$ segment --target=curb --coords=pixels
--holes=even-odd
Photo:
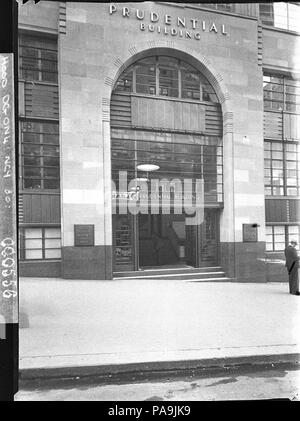
[[[300,363],[300,353],[291,353],[289,354],[276,354],[247,356],[193,360],[151,362],[123,364],[84,366],[56,367],[50,368],[22,369],[18,372],[20,381],[51,380],[65,380],[75,378],[96,378],[105,381],[121,381],[126,378],[130,377],[144,379],[145,377],[158,378],[165,377],[169,375],[185,375],[189,372],[199,375],[235,369],[249,368],[255,366],[271,366],[277,364],[288,364],[296,366]]]

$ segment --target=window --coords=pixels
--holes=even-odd
[[[274,14],[273,3],[260,3],[259,6],[259,12],[260,18],[263,24],[266,25],[270,26],[274,26]]]
[[[151,57],[144,60],[139,61],[137,65],[133,69],[136,74],[136,93],[143,93],[151,95],[156,95],[156,61],[155,57]]]
[[[265,74],[263,78],[264,92],[264,106],[266,110],[282,110],[294,112],[300,112],[300,81],[283,76]]]
[[[281,225],[275,225],[273,226],[266,226],[266,251],[283,251],[287,246],[291,240],[295,240],[299,245],[299,225],[291,225],[287,226]]]
[[[298,245],[299,243],[299,226],[288,226],[287,229],[288,239],[287,239],[289,244],[292,241],[297,241]]]
[[[155,162],[160,167],[157,171],[148,174],[149,179],[166,179],[170,181],[174,179],[187,180],[204,179],[204,190],[206,198],[211,202],[223,202],[223,158],[222,138],[218,138],[214,136],[192,135],[172,133],[173,134],[153,131],[129,130],[112,128],[111,133],[112,149],[112,177],[117,189],[119,188],[119,177],[120,171],[128,171],[127,176],[129,181],[137,177],[136,168],[139,163],[151,163]],[[137,176],[144,178],[146,174],[141,173]]]
[[[300,189],[300,170],[298,162],[299,145],[295,143],[289,143],[265,141],[265,150],[264,154],[265,160],[265,195],[279,195],[296,196],[300,194],[299,187]]]
[[[189,65],[184,63],[181,67],[181,77],[182,89],[181,94],[182,98],[189,98],[193,99],[200,100],[201,95],[200,92],[200,74],[193,67]]]
[[[264,75],[263,79],[264,91],[264,105],[265,109],[276,110],[283,110],[284,99],[283,86],[283,77],[274,76],[268,75]]]
[[[132,92],[133,86],[133,73],[132,69],[129,69],[129,70],[123,73],[119,78],[117,82],[116,90],[119,90],[125,92]]]
[[[200,6],[203,7],[201,6],[208,8],[216,9],[217,10],[229,12],[233,12],[234,10],[234,4],[224,3],[199,3]]]
[[[141,94],[178,98],[183,98],[202,101],[218,103],[218,98],[213,88],[206,78],[194,67],[182,61],[170,56],[153,56],[138,61],[123,73],[119,78],[114,88],[115,92],[131,92]]]
[[[286,189],[286,194],[290,196],[295,196],[299,195],[299,188],[300,184],[299,181],[300,177],[300,172],[298,156],[299,152],[299,145],[288,143],[284,145],[285,163],[285,172],[284,170]]]
[[[20,256],[21,260],[38,260],[61,259],[61,231],[59,227],[24,227],[20,229],[21,238],[20,245]]]
[[[265,182],[266,194],[271,195],[284,195],[284,181],[283,158],[283,144],[279,142],[265,142]]]
[[[291,79],[285,78],[284,95],[285,93],[285,109],[288,111],[300,112],[300,81],[293,80]]]
[[[164,96],[174,97],[178,97],[179,92],[178,69],[178,60],[170,57],[164,57],[162,56],[158,58],[159,85],[159,95]]]
[[[48,38],[44,36],[35,36],[24,34],[20,36],[19,50],[20,70],[20,77],[27,80],[57,83],[58,78],[57,63],[57,43],[56,39]]]
[[[59,171],[59,143],[58,124],[46,122],[21,121],[21,142],[22,180],[22,189],[35,189],[39,190],[50,189],[59,189],[60,180]]]
[[[263,24],[293,31],[298,31],[299,33],[300,9],[299,4],[293,3],[277,2],[272,3],[259,3],[259,9],[260,17]]]

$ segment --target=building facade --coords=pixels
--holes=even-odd
[[[138,271],[142,268],[183,265],[192,268],[222,267],[228,277],[244,282],[260,282],[286,279],[282,250],[291,239],[299,240],[299,181],[298,144],[300,136],[300,64],[298,60],[300,3],[259,3],[219,4],[146,2],[142,3],[106,3],[30,2],[19,6],[19,114],[20,126],[19,197],[20,275],[88,279],[113,279],[114,275]],[[181,205],[194,197],[196,180],[201,180],[201,211]],[[142,165],[155,165],[157,170],[152,172]],[[180,199],[175,195],[184,189]]]

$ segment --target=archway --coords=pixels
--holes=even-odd
[[[144,266],[162,266],[172,264],[183,264],[196,267],[217,265],[219,261],[219,213],[223,206],[223,141],[222,105],[226,100],[226,95],[221,89],[216,75],[212,74],[202,62],[184,52],[166,48],[154,48],[135,55],[127,62],[127,66],[121,66],[112,93],[110,107],[112,174],[113,188],[117,206],[112,206],[116,213],[113,217],[113,249],[114,271],[119,272],[138,269]],[[186,222],[187,214],[173,212],[176,205],[172,188],[172,181],[177,177],[183,187],[185,178],[204,180],[203,197],[205,203],[204,220],[196,226],[188,226]],[[149,204],[152,191],[147,189],[154,178],[160,182],[163,178],[171,183],[168,187],[169,199],[172,203],[169,210],[165,212],[162,204],[163,190],[158,190],[158,209],[154,212]],[[134,212],[130,211],[130,201],[132,197],[132,187],[142,178],[146,184],[148,207]],[[156,164],[159,168],[155,176],[138,172],[139,164]],[[119,173],[126,173],[126,182],[120,181]],[[119,195],[122,182],[126,187],[122,190],[123,198]],[[139,204],[141,201],[141,192],[139,191]],[[127,207],[124,212],[124,201]],[[181,197],[185,199],[185,191]],[[142,213],[138,217],[135,213]],[[137,193],[135,189],[135,201]]]

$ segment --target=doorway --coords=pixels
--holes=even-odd
[[[140,268],[146,267],[179,266],[201,267],[218,265],[218,215],[216,211],[208,209],[204,213],[204,220],[201,225],[195,226],[186,224],[186,215],[182,215],[170,214],[166,215],[162,214],[152,215],[150,214],[138,216],[138,256]]]
[[[197,226],[186,226],[186,263],[195,267],[211,267],[219,265],[219,211],[214,209],[204,209],[204,218],[203,223]]]
[[[184,265],[185,261],[184,250],[186,237],[185,230],[185,219],[184,215],[178,215],[170,214],[166,215],[162,214],[148,214],[144,215],[139,215],[138,219],[139,249],[139,267],[167,266]]]
[[[140,214],[135,216],[130,214],[124,215],[113,215],[113,221],[114,271],[117,272],[138,270],[142,268],[170,266],[209,267],[217,266],[219,262],[219,213],[218,209],[204,209],[204,221],[199,225],[186,225],[186,215],[182,214]]]

